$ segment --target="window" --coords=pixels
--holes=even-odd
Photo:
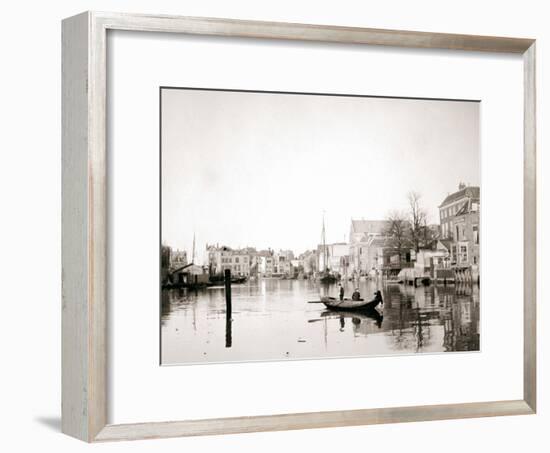
[[[239,257],[235,257],[235,263],[239,263]]]
[[[468,260],[468,253],[467,246],[463,245],[461,245],[460,248],[460,258],[461,262],[466,263]]]
[[[455,238],[457,241],[460,240],[459,235],[459,228],[457,225],[455,228],[456,231],[455,232],[456,235]]]
[[[479,244],[479,234],[478,225],[473,225],[473,239],[475,244]]]

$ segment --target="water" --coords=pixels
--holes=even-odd
[[[341,357],[467,351],[479,351],[479,289],[477,285],[429,286],[414,287],[373,281],[358,282],[362,297],[370,300],[377,289],[382,292],[384,303],[379,316],[355,312],[328,311],[323,304],[312,304],[307,301],[319,300],[319,293],[337,296],[338,285],[323,286],[308,280],[261,279],[232,287],[233,321],[226,322],[224,289],[220,286],[196,291],[180,290],[162,290],[161,351],[163,364],[172,364]],[[352,282],[346,282],[346,297],[350,297],[354,287]]]

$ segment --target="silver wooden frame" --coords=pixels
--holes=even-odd
[[[536,410],[536,173],[535,40],[527,39],[326,26],[219,19],[87,12],[63,20],[62,31],[63,130],[62,141],[62,245],[63,279],[62,322],[62,432],[87,442],[314,428],[507,415],[533,414]],[[107,419],[106,276],[106,224],[106,39],[108,30],[125,30],[310,41],[511,53],[523,55],[524,70],[524,396],[519,400],[425,406],[301,413],[248,417],[110,425]]]

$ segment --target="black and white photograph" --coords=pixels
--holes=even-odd
[[[161,365],[338,358],[480,351],[480,105],[479,101],[384,97],[330,93],[299,93],[171,87],[160,87],[160,359]]]

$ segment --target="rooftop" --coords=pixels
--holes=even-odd
[[[480,190],[479,186],[469,186],[465,187],[458,191],[448,195],[444,200],[439,207],[443,207],[449,204],[453,203],[462,199],[469,198],[479,199],[480,195]]]
[[[387,226],[388,221],[384,220],[356,220],[352,219],[351,224],[352,233],[383,233]]]

